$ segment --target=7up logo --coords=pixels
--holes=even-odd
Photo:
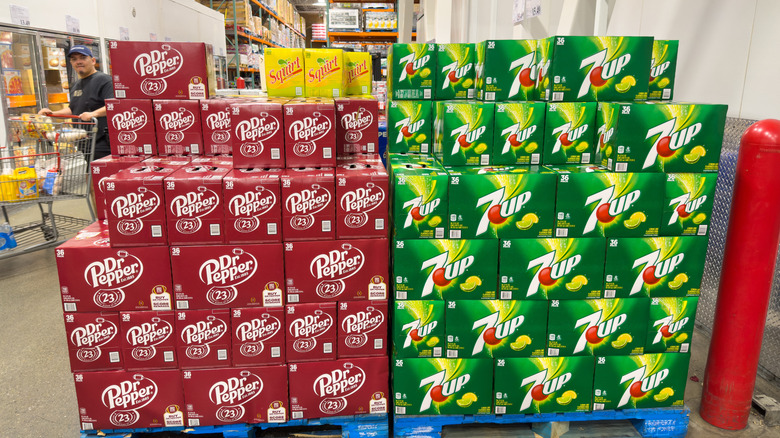
[[[630,384],[626,389],[619,402],[617,407],[619,408],[628,403],[631,398],[642,398],[650,391],[658,387],[669,374],[669,370],[665,368],[650,376],[645,376],[647,369],[646,365],[634,371],[623,376],[620,382],[621,384],[631,380]]]
[[[520,127],[522,123],[517,123],[508,127],[501,132],[502,137],[509,134],[505,141],[502,151],[502,155],[510,151],[510,146],[518,147],[532,135],[537,130],[537,126],[533,125],[521,130]]]
[[[615,186],[611,186],[603,190],[588,197],[585,202],[586,206],[597,203],[593,209],[584,227],[583,234],[587,234],[595,229],[597,223],[602,223],[606,224],[611,222],[619,215],[629,210],[640,197],[641,193],[638,189],[621,196],[615,198]]]
[[[568,122],[552,130],[552,135],[559,134],[556,139],[555,143],[552,150],[552,154],[561,150],[561,146],[568,147],[575,141],[582,137],[589,128],[589,124],[584,124],[576,128],[572,129],[572,122]]]
[[[548,369],[545,369],[537,373],[522,380],[521,387],[531,384],[531,388],[526,394],[520,408],[520,412],[530,407],[533,401],[540,402],[546,400],[549,396],[562,388],[565,384],[571,380],[572,374],[569,372],[549,380],[547,380]]]
[[[493,192],[478,199],[476,207],[480,207],[488,203],[488,205],[480,220],[475,236],[479,236],[487,231],[490,224],[499,225],[504,223],[507,219],[521,210],[523,206],[529,202],[531,198],[531,192],[527,191],[512,197],[509,199],[505,199],[505,186]]]
[[[410,124],[411,117],[407,117],[395,123],[396,128],[400,127],[395,143],[398,144],[406,137],[407,138],[411,137],[421,129],[425,122],[425,120],[423,119]]]
[[[513,81],[508,95],[509,99],[518,94],[520,90],[520,86],[527,88],[534,87],[537,70],[537,66],[534,64],[535,52],[533,52],[513,61],[510,65],[510,71],[517,69],[517,74],[514,81]]]
[[[670,315],[654,322],[653,326],[658,328],[653,341],[653,345],[659,342],[663,339],[671,338],[676,333],[683,329],[689,320],[689,318],[685,317],[678,321],[673,321],[675,315]]]
[[[442,287],[446,287],[455,279],[464,273],[474,262],[474,256],[468,256],[454,262],[447,264],[449,257],[449,250],[422,263],[421,270],[423,271],[428,268],[432,268],[425,282],[421,297],[425,297],[433,292],[434,286]]]
[[[645,139],[649,139],[657,135],[655,140],[647,155],[643,165],[643,169],[650,167],[655,163],[658,156],[666,158],[674,155],[675,151],[690,143],[695,135],[701,131],[702,127],[701,123],[696,123],[675,132],[674,128],[678,119],[675,117],[648,130]]]
[[[465,65],[458,68],[458,62],[456,61],[442,68],[442,73],[447,73],[443,82],[442,89],[445,89],[451,85],[449,84],[456,84],[465,76],[472,70],[473,64],[469,63]]]
[[[581,62],[580,69],[593,65],[589,72],[585,77],[578,93],[578,98],[584,96],[589,92],[591,85],[598,88],[604,86],[608,80],[622,71],[628,64],[631,58],[631,54],[626,54],[605,63],[607,52],[607,48],[597,53],[586,58]]]
[[[707,199],[706,194],[700,197],[690,201],[691,193],[687,193],[671,200],[669,205],[674,207],[669,223],[671,225],[675,223],[680,218],[684,219],[688,217],[700,207]]]
[[[636,260],[631,268],[644,267],[636,279],[631,289],[630,296],[642,290],[644,284],[653,285],[657,284],[662,278],[671,273],[681,264],[685,257],[684,253],[680,253],[661,261],[660,259],[661,252],[660,248]]]
[[[668,69],[670,65],[670,61],[667,61],[661,64],[656,66],[655,64],[656,60],[652,58],[651,65],[651,78],[655,78],[660,76],[661,75]]]
[[[445,381],[446,373],[446,369],[435,374],[420,381],[419,387],[422,388],[427,385],[430,385],[421,404],[420,413],[430,408],[432,400],[440,404],[445,401],[452,395],[459,391],[470,381],[470,374],[464,374],[453,380]]]
[[[568,274],[580,263],[582,259],[581,255],[577,255],[561,260],[557,263],[553,263],[555,259],[556,251],[552,251],[529,262],[527,270],[540,266],[530,285],[527,292],[527,297],[531,297],[537,293],[540,285],[548,286],[553,286],[558,280]]]
[[[419,196],[404,203],[403,208],[408,210],[407,216],[404,222],[404,229],[412,225],[413,221],[422,221],[437,208],[441,201],[441,200],[437,198],[430,201],[428,203],[422,204],[423,196]]]
[[[487,128],[486,126],[481,126],[474,130],[469,131],[469,124],[465,124],[451,132],[450,137],[453,137],[457,135],[457,140],[453,145],[451,155],[456,155],[459,151],[461,147],[465,149],[469,147],[480,138]]]
[[[600,309],[592,314],[577,320],[575,324],[575,328],[586,326],[574,348],[573,355],[583,351],[588,344],[595,345],[600,343],[607,337],[616,332],[627,319],[627,315],[624,313],[613,317],[605,321],[601,321],[603,310]]]
[[[478,320],[474,322],[472,330],[482,329],[473,349],[472,355],[476,355],[483,350],[485,344],[492,346],[496,346],[504,339],[511,335],[521,326],[524,321],[524,315],[519,315],[507,321],[499,323],[499,311]]]
[[[416,320],[402,326],[402,330],[407,332],[404,341],[403,348],[411,347],[412,341],[420,342],[436,328],[438,321],[433,321],[425,325],[421,326],[421,319]]]
[[[430,59],[430,55],[426,55],[418,59],[414,59],[416,53],[412,53],[399,59],[399,65],[404,67],[399,80],[401,81],[405,80],[409,76],[413,76],[419,69],[427,64]]]

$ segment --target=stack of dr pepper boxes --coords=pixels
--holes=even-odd
[[[147,97],[109,116],[111,137],[141,138],[151,142],[93,162],[94,185],[101,190],[97,208],[106,219],[92,225],[55,250],[82,430],[202,426],[244,423],[283,423],[291,419],[387,412],[388,177],[378,157],[368,153],[377,143],[377,105],[374,99],[289,98],[215,99],[190,76],[178,80],[178,71],[196,71],[197,63],[159,72],[184,58],[188,44],[168,43],[147,49],[142,43],[112,42],[117,100],[121,105],[142,94],[174,98],[174,109],[159,118],[170,128],[196,123],[199,132],[192,135],[157,125],[146,138],[134,130],[118,133],[120,128],[137,126],[157,112],[158,101]],[[173,143],[186,145],[180,148],[159,148]],[[149,114],[143,102],[155,106]]]
[[[648,97],[671,99],[676,59],[676,41],[658,41],[645,37],[554,37],[536,41],[489,40],[478,44],[395,44],[389,55],[388,149],[392,197],[393,244],[393,389],[396,415],[479,414],[521,414],[682,406],[690,344],[707,244],[708,230],[727,106],[647,101]]]

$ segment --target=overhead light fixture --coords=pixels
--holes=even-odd
[[[325,0],[318,0],[317,2],[312,4],[312,6],[326,6]]]

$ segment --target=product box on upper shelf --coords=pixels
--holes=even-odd
[[[304,96],[305,84],[304,63],[303,50],[291,48],[276,48],[266,47],[264,52],[265,68],[265,82],[269,96],[300,97]]]
[[[230,309],[216,309],[214,310],[197,310],[177,311],[175,325],[178,363],[181,369],[226,367],[231,364],[230,356],[231,338]]]
[[[535,99],[536,80],[540,75],[539,70],[543,68],[536,53],[537,40],[487,40],[476,44],[476,79],[477,99],[494,102],[511,101],[529,101]]]
[[[388,337],[388,300],[383,301],[344,301],[338,303],[338,339],[337,354],[339,358],[377,356],[385,356],[388,351],[387,341]]]
[[[345,72],[343,49],[304,49],[305,89],[305,95],[308,97],[321,97],[336,98],[346,96],[347,79]]]
[[[232,104],[241,101],[238,99],[211,99],[200,101],[200,116],[202,127],[203,153],[207,155],[232,154],[232,145],[233,147],[230,110]]]
[[[251,169],[234,169],[224,176],[223,183],[223,193],[225,205],[225,241],[229,244],[254,243],[276,243],[282,241],[282,203],[280,181],[283,169],[255,168]]]
[[[673,100],[673,95],[677,63],[678,47],[679,41],[675,40],[654,40],[653,46],[648,96],[648,100]]]
[[[347,164],[336,167],[336,235],[338,239],[388,237],[389,220],[388,211],[389,197],[388,174],[383,166],[374,164]]]
[[[337,355],[338,327],[337,302],[325,302],[323,303],[310,303],[288,304],[286,308],[285,324],[286,328],[286,360],[288,363],[308,361],[335,359]]]
[[[367,95],[372,93],[372,57],[371,53],[365,52],[344,52],[345,71],[346,81],[346,95]]]
[[[106,99],[105,102],[107,122],[109,127],[109,138],[112,155],[153,155],[157,153],[157,139],[155,129],[155,119],[151,100],[145,99]]]
[[[253,100],[249,102],[241,102],[232,104],[230,110],[230,119],[232,150],[235,168],[285,168],[285,139],[283,123],[282,104],[285,100],[269,98],[261,100]]]
[[[435,100],[458,99],[473,99],[475,95],[475,63],[476,59],[475,44],[436,44],[436,51],[435,90]]]
[[[102,312],[98,313],[68,313],[64,315],[65,328],[71,367],[72,372],[103,370],[120,369],[124,368],[121,351],[121,343],[119,325],[119,315],[115,312]]]
[[[165,178],[165,199],[167,208],[168,244],[174,245],[220,244],[224,242],[224,232],[225,216],[223,206],[222,180],[231,168],[195,164],[191,164],[180,168]]]
[[[336,185],[334,168],[295,168],[286,170],[281,176],[283,235],[284,241],[315,240],[331,240],[335,238],[336,209],[335,207]]]
[[[92,183],[92,191],[95,197],[96,211],[97,219],[102,220],[107,218],[105,198],[105,183],[107,178],[124,169],[140,162],[144,158],[137,156],[114,156],[110,155],[90,162]]]
[[[395,100],[430,100],[434,98],[434,86],[435,72],[437,68],[436,61],[436,44],[393,44],[389,47],[387,59],[388,72],[387,77],[388,98]]]
[[[387,131],[388,145],[387,150],[391,153],[422,153],[427,154],[432,152],[434,116],[433,105],[432,101],[419,100],[415,101],[399,100],[390,100],[387,105]]]
[[[536,165],[541,164],[545,138],[545,130],[546,104],[542,102],[498,102],[496,106],[494,118],[494,129],[491,162],[495,165]]]
[[[203,142],[199,103],[197,100],[163,100],[155,99],[153,102],[157,140],[157,155],[201,155],[203,151]]]
[[[187,42],[167,42],[109,41],[109,54],[112,64],[113,87],[116,98],[147,99],[206,99],[216,94],[216,81],[213,62],[213,49],[210,44]]]
[[[378,101],[372,96],[350,96],[346,98],[335,99],[336,114],[337,156],[356,153],[376,153],[378,145],[378,131],[379,109]]]
[[[138,312],[120,312],[121,343],[124,365],[126,370],[177,368],[176,353],[175,316],[173,311],[142,311]]]
[[[234,366],[281,364],[285,363],[285,353],[286,349],[285,338],[286,327],[285,322],[285,307],[254,307],[252,308],[232,308],[231,313],[232,339],[232,358]]]

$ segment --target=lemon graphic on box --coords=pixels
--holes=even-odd
[[[528,345],[531,343],[531,338],[527,335],[522,335],[517,338],[515,342],[511,343],[510,346],[513,350],[518,351],[520,351],[524,349]]]
[[[572,390],[566,390],[562,395],[562,396],[557,398],[556,401],[559,405],[568,405],[573,400],[577,398],[577,393]]]
[[[471,292],[475,290],[477,286],[483,285],[481,279],[477,276],[469,276],[465,282],[460,285],[461,290],[465,292]]]
[[[663,402],[674,395],[674,393],[673,389],[669,387],[665,387],[657,394],[653,397],[655,401],[659,402]]]
[[[477,396],[473,392],[469,392],[465,394],[460,398],[460,399],[456,401],[457,405],[463,408],[467,408],[468,407],[472,404],[477,401]]]
[[[539,219],[537,215],[533,213],[528,213],[523,216],[521,220],[516,223],[517,228],[524,230],[531,228],[534,224],[538,223]]]
[[[631,215],[629,219],[624,221],[624,226],[629,229],[634,229],[638,227],[642,223],[646,221],[646,215],[642,212],[636,212]]]
[[[620,349],[624,347],[629,343],[632,342],[633,339],[631,335],[627,333],[622,333],[616,340],[612,342],[612,347],[616,349]]]
[[[588,284],[587,278],[583,275],[578,275],[573,278],[571,282],[570,282],[565,285],[567,290],[574,292],[579,291],[583,286]]]

